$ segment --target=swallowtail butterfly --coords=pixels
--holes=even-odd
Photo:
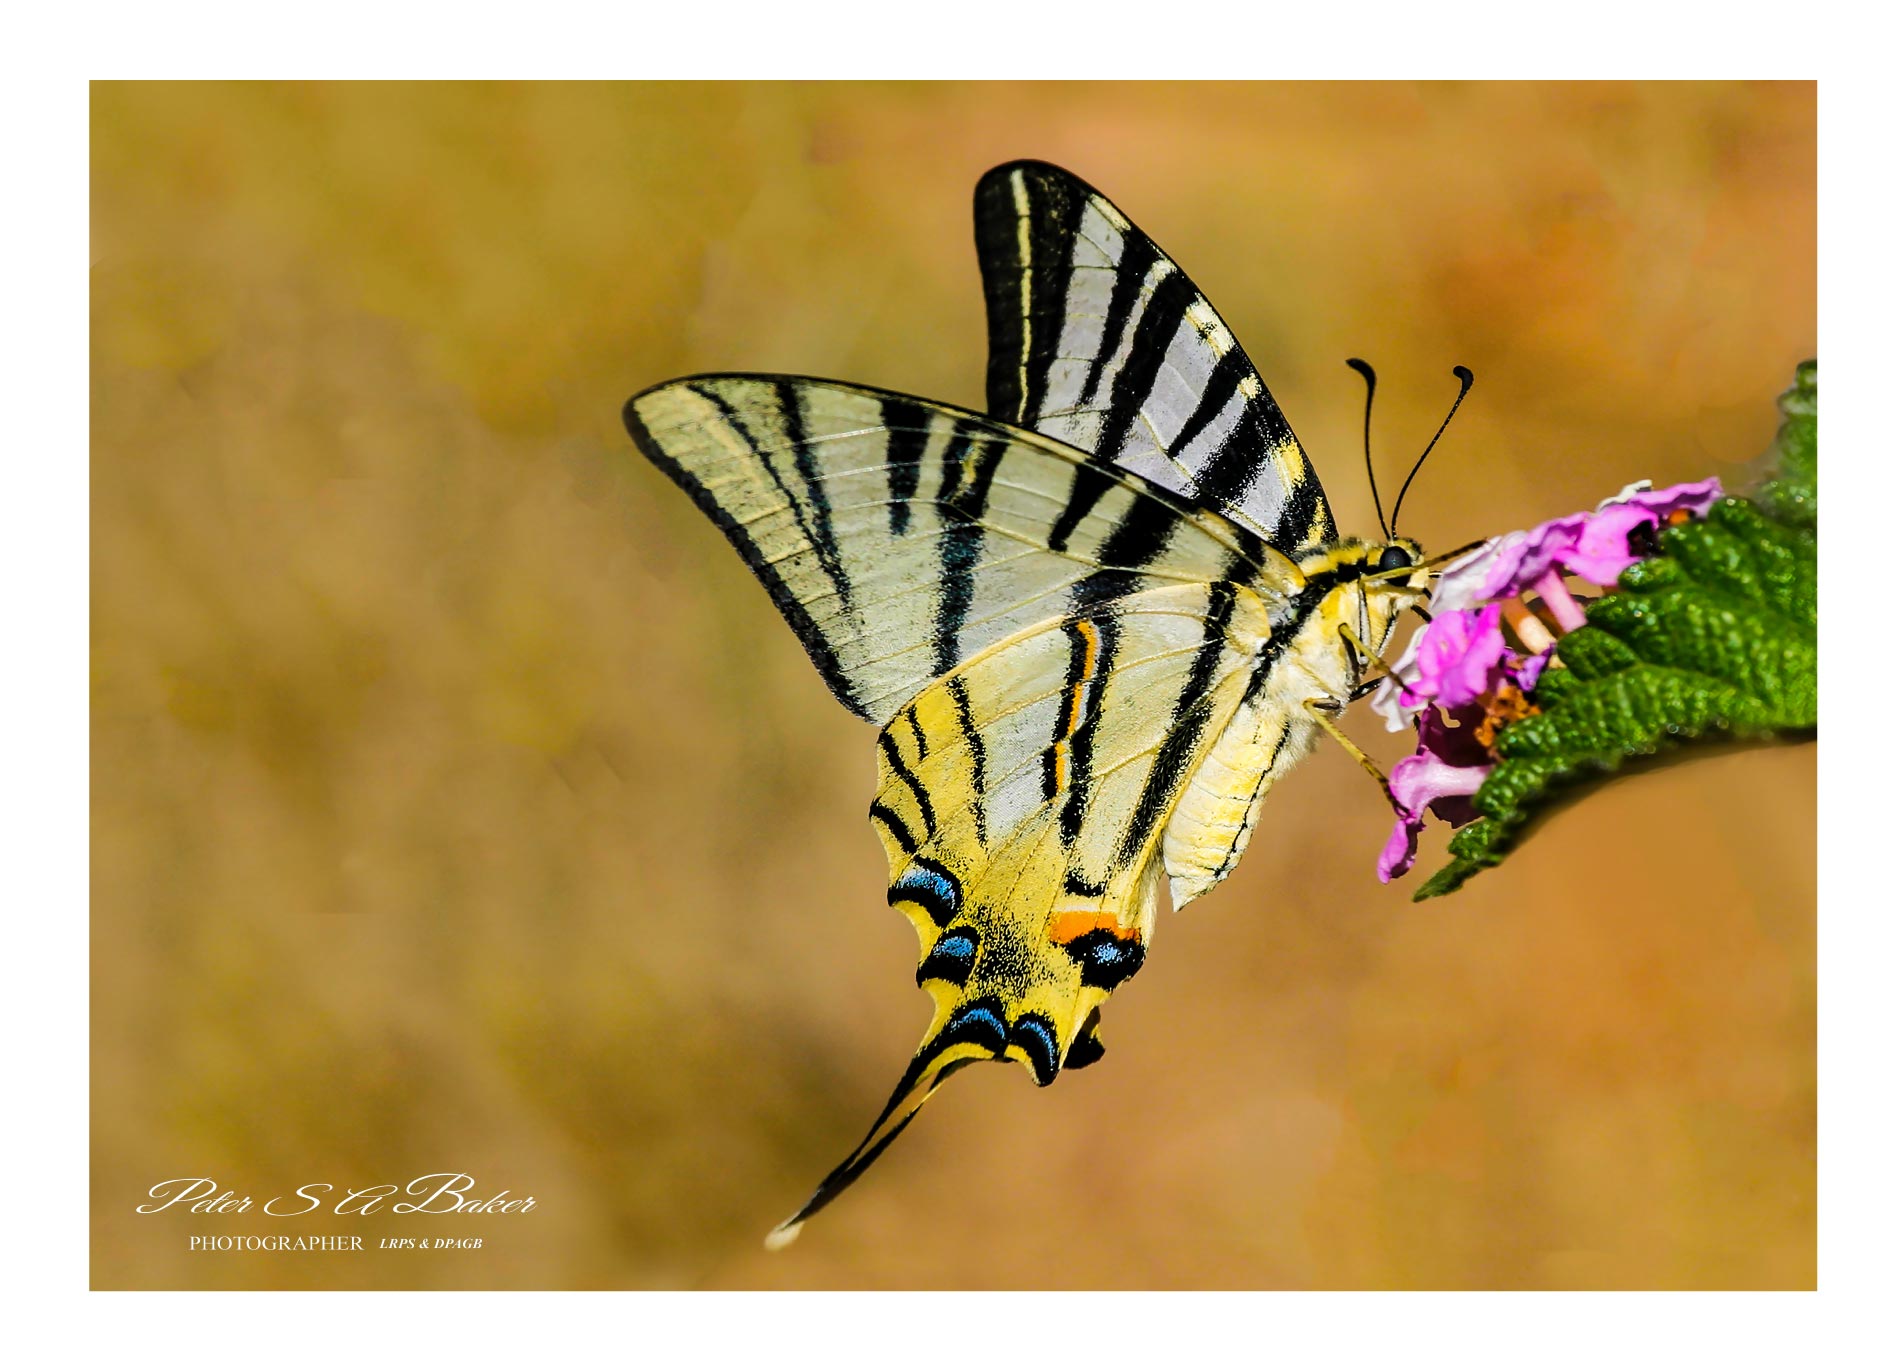
[[[975,226],[989,319],[988,414],[845,382],[778,375],[718,373],[664,383],[632,397],[623,414],[633,441],[719,527],[761,581],[843,706],[878,727],[878,789],[868,815],[889,856],[889,900],[919,932],[918,981],[936,1004],[931,1026],[866,1137],[769,1240],[781,1245],[880,1156],[946,1076],[973,1060],[1021,1061],[1040,1086],[1100,1058],[1099,1007],[1146,959],[1163,877],[1177,908],[1211,890],[1241,858],[1265,794],[1358,690],[1366,650],[1381,651],[1400,612],[1423,599],[1428,571],[1412,541],[1340,539],[1318,479],[1291,428],[1227,326],[1182,271],[1112,204],[1073,175],[1045,163],[1017,162],[987,172],[975,191]]]

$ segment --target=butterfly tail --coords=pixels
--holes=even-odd
[[[860,1144],[825,1177],[804,1205],[769,1234],[764,1244],[773,1251],[794,1242],[803,1223],[838,1197],[866,1171],[906,1128],[943,1080],[973,1061],[1004,1059],[1003,1019],[981,1005],[972,1009],[942,1010],[883,1109]]]

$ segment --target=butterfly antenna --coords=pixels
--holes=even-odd
[[[1370,450],[1370,425],[1373,401],[1376,388],[1376,375],[1372,367],[1361,358],[1349,358],[1345,363],[1362,375],[1366,384],[1364,446],[1366,469],[1378,519],[1382,531],[1389,540],[1392,533],[1388,528],[1374,474]]]
[[[1471,388],[1474,381],[1473,373],[1463,365],[1453,366],[1453,373],[1461,384],[1460,392],[1440,427],[1415,464],[1402,485],[1393,510],[1391,526],[1395,530],[1405,494],[1419,470],[1441,437]]]

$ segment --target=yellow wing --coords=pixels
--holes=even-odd
[[[880,785],[870,813],[889,858],[889,901],[908,915],[920,936],[919,984],[935,999],[934,1020],[870,1133],[769,1240],[779,1246],[859,1176],[889,1145],[947,1074],[974,1060],[1022,1061],[1039,1086],[1102,1055],[1095,1033],[1102,1000],[1142,965],[1151,934],[1165,828],[1198,769],[1244,701],[1270,624],[1260,595],[1223,580],[1144,590],[1021,632],[963,662],[917,695],[890,719],[879,739]]]

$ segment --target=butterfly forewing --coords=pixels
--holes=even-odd
[[[1298,576],[1292,565],[1250,534],[1212,513],[1191,512],[1173,495],[1122,469],[1096,467],[1085,453],[982,416],[924,400],[826,381],[772,376],[721,375],[672,382],[635,397],[625,413],[637,444],[716,522],[764,584],[835,693],[855,713],[881,724],[927,683],[993,642],[1084,606],[1157,585],[1230,579],[1278,595]],[[1098,490],[1077,506],[1076,486],[1095,478]]]
[[[1099,193],[1066,171],[1038,162],[1015,162],[989,171],[975,194],[975,226],[986,295],[989,333],[988,402],[994,415],[1057,438],[1221,511],[1285,550],[1334,537],[1333,520],[1317,477],[1281,411],[1224,322],[1172,260]]]

